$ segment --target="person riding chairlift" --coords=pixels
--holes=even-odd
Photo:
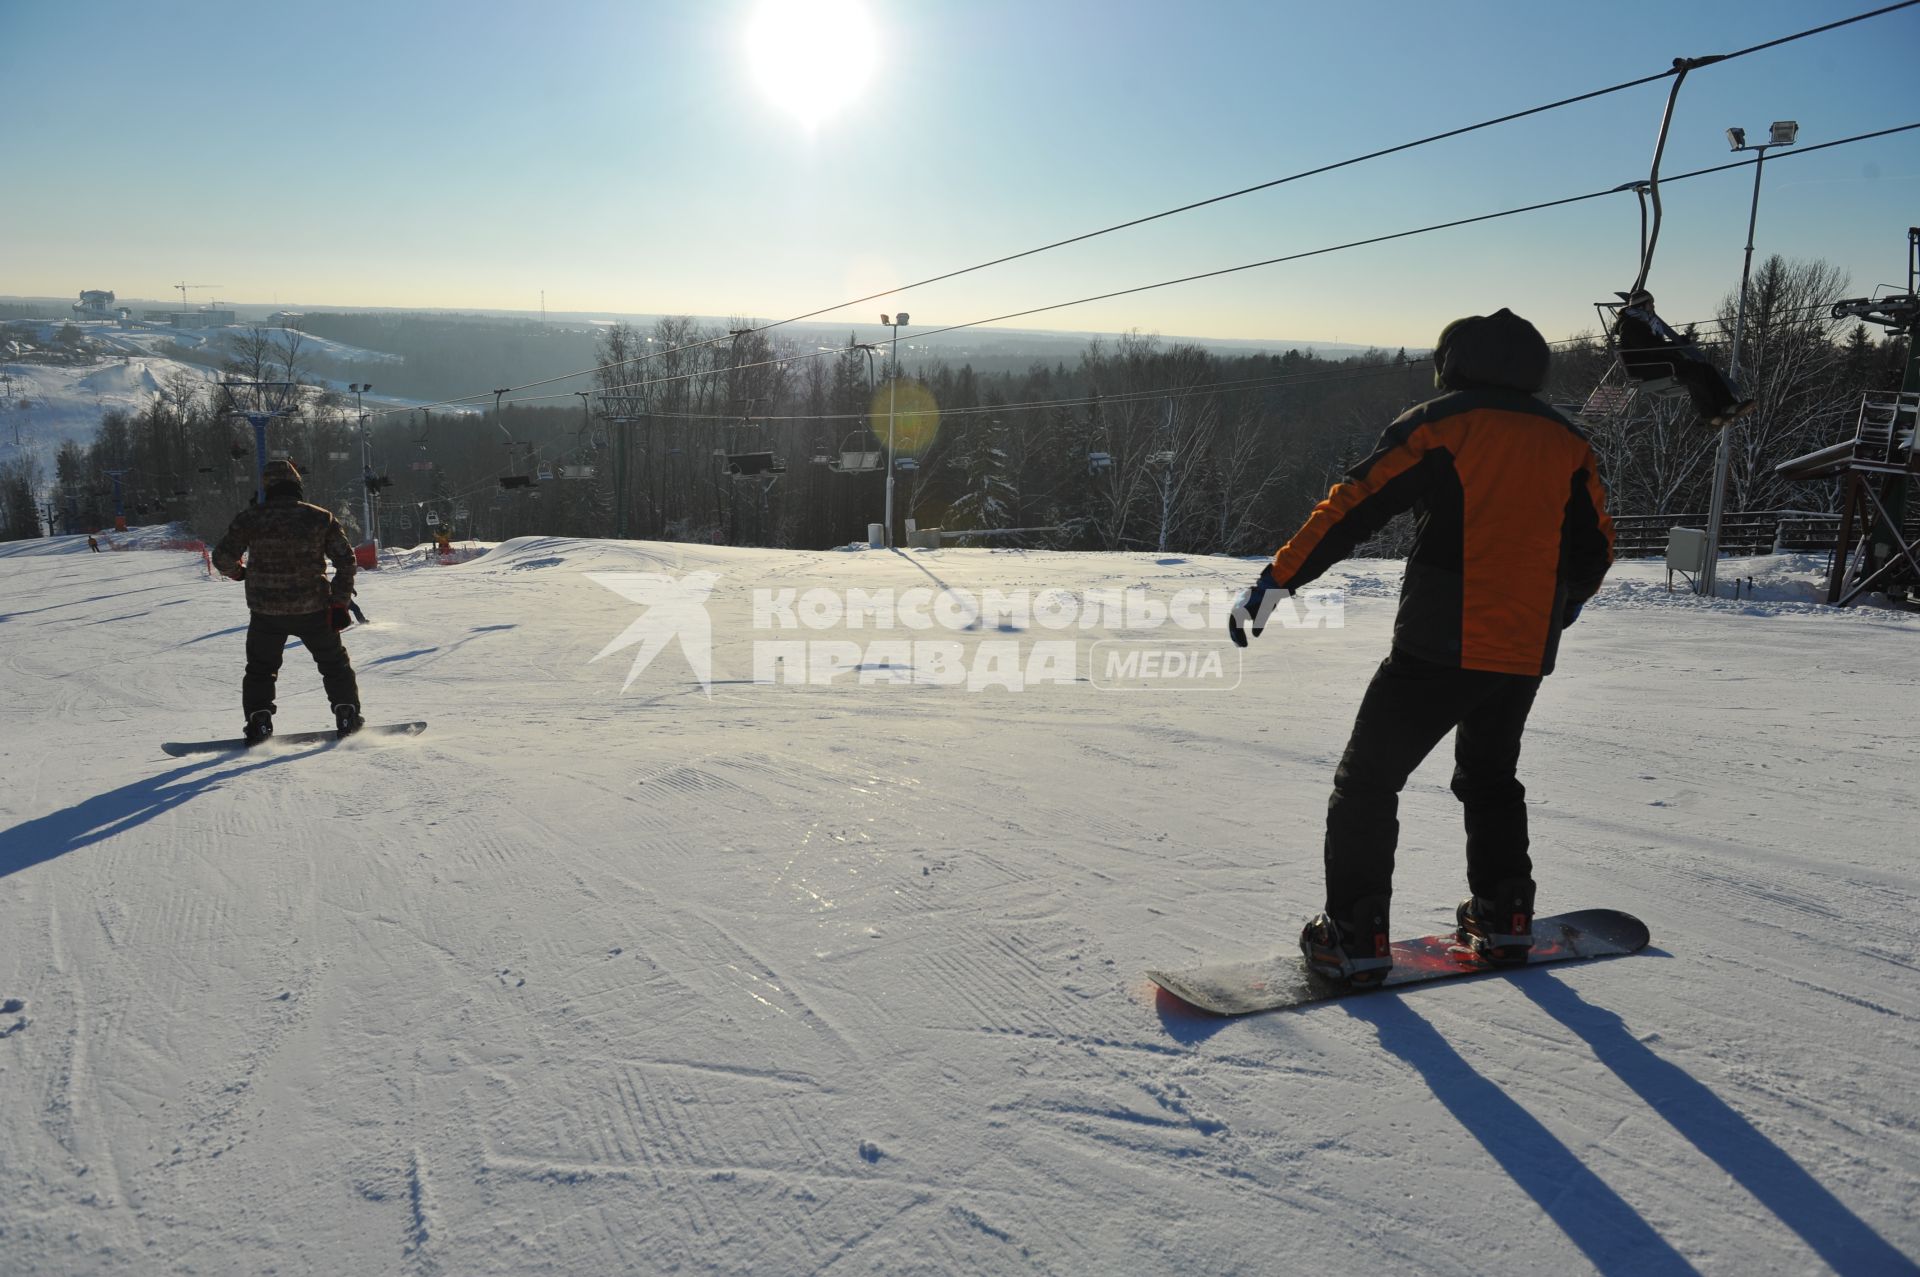
[[[1701,418],[1716,428],[1723,427],[1752,411],[1756,401],[1748,397],[1699,351],[1693,340],[1674,331],[1655,311],[1652,293],[1642,289],[1621,296],[1624,303],[1616,317],[1616,331],[1622,363],[1631,374],[1643,382],[1669,377],[1683,384]]]

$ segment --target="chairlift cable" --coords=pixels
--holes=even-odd
[[[924,338],[1088,304],[1406,238],[1589,201],[1631,188],[1616,186],[1585,193],[1452,220],[1189,275],[917,332],[912,337]],[[1796,149],[1775,157],[1775,163],[1821,150],[1919,129],[1919,121]],[[734,372],[773,367],[782,367],[827,355],[849,354],[850,348],[822,348],[732,368]],[[1678,174],[1664,180],[1674,182],[1750,166],[1758,161],[1742,159]],[[656,387],[717,375],[721,370],[703,370],[648,380],[646,385]],[[520,403],[567,397],[563,394],[551,394],[514,401]]]
[[[845,308],[947,280],[1311,177],[1644,85],[1675,75],[1675,93],[1684,74],[1681,65],[1698,66],[1737,59],[1919,5],[1920,0],[1900,0],[1893,4],[1786,35],[1725,54],[1690,60],[1679,60],[1667,70],[1485,120],[1288,175],[930,277],[748,329],[754,334],[825,315]],[[513,389],[525,390],[713,345],[732,336],[709,339],[532,382]],[[484,399],[486,391],[424,405],[429,408]],[[388,415],[402,409],[390,409],[377,415]]]

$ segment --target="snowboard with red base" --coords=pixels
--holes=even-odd
[[[241,738],[195,742],[165,742],[161,746],[164,753],[176,757],[205,753],[238,752],[266,744],[303,745],[332,742],[340,739],[337,728],[303,732],[276,734],[256,744]],[[423,721],[381,725],[367,725],[359,729],[353,736],[375,737],[397,735],[411,736],[421,734],[428,725]]]
[[[1526,966],[1627,955],[1643,949],[1651,940],[1646,924],[1626,913],[1605,909],[1592,909],[1533,919],[1533,946],[1526,964],[1495,964],[1462,944],[1456,932],[1393,942],[1393,968],[1383,984],[1357,989],[1310,973],[1298,954],[1256,962],[1202,966],[1182,970],[1146,972],[1154,983],[1190,1006],[1219,1015],[1234,1016],[1312,1003],[1441,980],[1521,970]]]

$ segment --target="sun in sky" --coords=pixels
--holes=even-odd
[[[856,100],[870,82],[876,61],[878,40],[872,19],[860,0],[762,0],[748,26],[748,49],[754,79],[771,103],[794,116],[807,129],[812,131]]]

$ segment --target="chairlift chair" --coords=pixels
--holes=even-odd
[[[1629,358],[1618,342],[1619,314],[1631,297],[1646,287],[1659,239],[1663,217],[1659,187],[1660,169],[1678,96],[1689,70],[1722,60],[1722,54],[1703,57],[1674,59],[1674,76],[1659,129],[1648,177],[1621,185],[1616,191],[1633,190],[1638,201],[1640,220],[1640,250],[1635,279],[1627,291],[1615,294],[1618,300],[1594,303],[1606,344],[1614,358],[1608,370],[1581,409],[1583,415],[1620,416],[1628,411],[1637,393],[1660,399],[1688,394],[1674,375],[1675,365],[1671,360]]]
[[[828,462],[837,473],[852,474],[877,472],[884,469],[884,450],[880,447],[878,438],[868,429],[851,432],[842,442],[838,460]]]
[[[1634,352],[1632,356],[1620,346],[1617,334],[1617,312],[1626,305],[1623,296],[1620,300],[1593,303],[1600,317],[1606,345],[1612,357],[1607,370],[1579,408],[1579,414],[1590,419],[1625,417],[1630,414],[1637,399],[1643,396],[1656,403],[1668,400],[1689,398],[1689,392],[1675,374],[1676,365],[1673,359],[1661,359],[1655,351]]]
[[[916,458],[909,456],[902,456],[895,459],[895,470],[903,473],[918,471],[919,463]]]
[[[723,453],[726,473],[733,477],[751,477],[767,474],[783,474],[787,468],[786,462],[770,450],[741,453]]]
[[[787,470],[786,460],[775,455],[770,447],[763,448],[755,447],[748,450],[736,451],[730,448],[720,452],[725,459],[725,472],[734,477],[751,477],[766,474],[780,474]],[[758,443],[769,439],[766,424],[746,417],[739,424],[739,430],[745,432],[748,438]],[[736,431],[733,448],[738,448]]]
[[[1113,462],[1111,455],[1104,451],[1089,451],[1088,456],[1088,471],[1091,476],[1111,469]]]

